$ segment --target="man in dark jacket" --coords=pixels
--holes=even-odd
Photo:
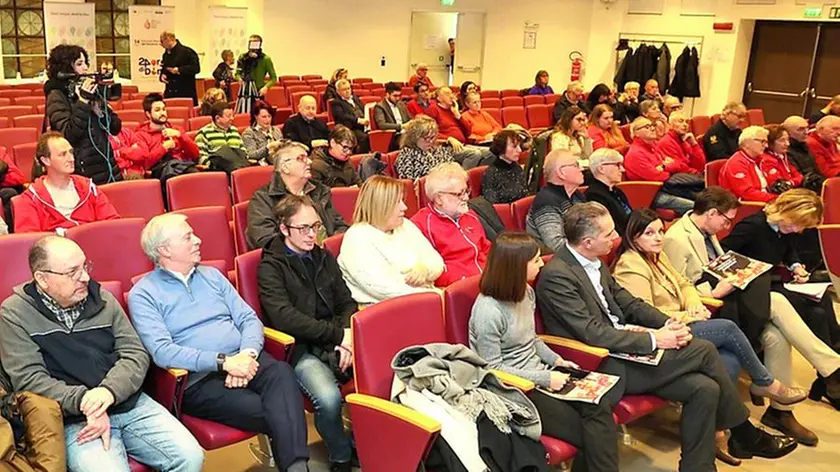
[[[317,237],[319,243],[329,236],[347,229],[348,225],[332,206],[330,188],[322,184],[311,181],[311,162],[305,147],[295,142],[281,143],[272,153],[274,157],[274,174],[271,181],[256,191],[250,201],[248,215],[248,227],[246,233],[249,249],[264,247],[278,232],[278,224],[274,210],[277,204],[290,194],[307,196],[314,202],[322,222]]]
[[[609,212],[615,224],[615,228],[619,236],[623,237],[632,208],[625,194],[617,185],[622,181],[623,163],[623,157],[617,150],[606,148],[601,148],[590,154],[589,164],[593,179],[585,193],[586,200],[601,203]]]
[[[813,156],[810,151],[806,143],[809,123],[804,118],[794,115],[787,118],[783,121],[782,126],[788,133],[789,137],[790,145],[788,152],[788,156],[796,168],[807,178],[808,174],[815,174],[825,180],[825,176],[820,171]]]
[[[312,161],[311,166],[312,179],[328,187],[344,187],[359,186],[363,183],[350,158],[356,143],[354,133],[343,125],[338,125],[331,131],[328,147],[320,147],[313,151],[310,157]]]
[[[588,113],[589,110],[583,98],[584,90],[582,83],[578,81],[568,83],[566,91],[561,99],[556,101],[552,111],[553,122],[556,124],[559,120],[564,110],[573,105],[577,105],[582,110]]]
[[[327,123],[323,120],[316,117],[317,111],[317,103],[314,97],[306,95],[300,98],[298,109],[298,113],[288,118],[283,127],[283,133],[286,138],[303,144],[307,146],[311,149],[322,146],[327,146],[330,132]]]
[[[336,88],[339,96],[330,102],[331,111],[336,125],[340,124],[345,126],[352,130],[356,136],[357,142],[357,153],[364,153],[369,152],[369,138],[365,130],[369,123],[368,119],[365,115],[365,107],[357,96],[353,95],[350,82],[346,79],[341,79],[336,84]]]
[[[374,106],[374,119],[377,128],[381,130],[391,130],[395,132],[390,145],[390,150],[394,150],[398,149],[403,125],[412,118],[405,103],[401,99],[401,86],[393,82],[390,82],[385,85],[385,98]]]
[[[312,200],[308,196],[289,195],[276,206],[275,216],[281,234],[273,238],[264,250],[258,272],[260,298],[266,325],[293,336],[296,341],[294,353],[290,361],[302,390],[315,408],[315,424],[328,449],[331,471],[351,472],[352,444],[350,436],[343,426],[341,385],[352,378],[352,344],[349,323],[350,316],[357,311],[358,307],[345,283],[334,255],[316,245],[316,240],[321,224],[318,212]]]
[[[160,36],[160,44],[165,50],[162,59],[162,65],[160,71],[160,81],[166,84],[164,94],[165,98],[183,97],[192,99],[194,105],[198,105],[195,81],[196,76],[200,71],[200,62],[197,54],[193,49],[181,44],[172,32],[164,31]]]
[[[720,120],[711,126],[703,138],[703,147],[708,162],[723,159],[727,159],[737,152],[739,148],[738,139],[741,133],[740,126],[744,123],[747,116],[747,110],[743,103],[735,102],[729,102],[724,108],[720,116]]]

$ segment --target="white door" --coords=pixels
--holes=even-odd
[[[480,85],[481,83],[484,46],[485,20],[485,13],[458,13],[455,59],[454,84],[459,85],[467,81],[472,81]]]
[[[413,12],[412,18],[409,68],[405,80],[414,75],[417,64],[424,63],[429,67],[428,75],[435,86],[449,85],[449,52],[448,39],[455,37],[458,18],[457,13]]]

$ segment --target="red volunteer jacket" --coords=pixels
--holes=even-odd
[[[692,145],[685,141],[673,130],[669,130],[658,142],[658,149],[665,155],[681,162],[684,168],[688,168],[683,172],[689,172],[694,174],[698,174],[704,171],[706,163],[706,157],[701,144],[698,142]]]
[[[648,143],[637,137],[633,141],[625,157],[624,164],[626,175],[626,180],[641,181],[654,181],[663,182],[667,180],[672,174],[680,172],[693,172],[689,166],[678,159],[672,158],[672,162],[666,165],[665,160],[667,156],[660,151],[655,143]]]
[[[765,177],[769,186],[772,186],[776,181],[780,179],[788,181],[797,187],[801,186],[804,178],[800,172],[795,166],[791,164],[787,155],[782,155],[767,151],[762,155],[759,166]]]
[[[824,140],[815,133],[810,133],[806,139],[806,143],[812,155],[814,156],[817,166],[825,177],[834,177],[840,174],[840,153],[837,149],[837,144]]]
[[[418,115],[426,114],[426,109],[421,105],[416,98],[407,103],[407,108],[409,113],[412,118]]]
[[[755,161],[740,149],[721,167],[719,174],[719,185],[729,190],[736,196],[745,201],[768,202],[775,200],[778,195],[765,190],[769,184],[756,161],[761,159],[760,155]]]
[[[53,231],[59,228],[69,228],[90,222],[121,218],[116,210],[105,195],[98,189],[91,179],[76,175],[70,175],[80,199],[69,219],[63,216],[55,207],[52,198],[44,184],[45,176],[38,179],[21,195],[21,200],[14,208],[15,214],[14,222],[15,232],[28,232]]]
[[[465,129],[460,120],[455,118],[451,110],[440,108],[438,104],[435,100],[427,109],[425,114],[431,117],[437,122],[439,130],[438,135],[438,139],[447,139],[453,137],[465,145],[467,141]]]
[[[484,268],[491,245],[477,216],[472,210],[461,216],[457,222],[433,209],[430,203],[410,219],[420,230],[442,257],[445,263],[446,269],[436,281],[435,286],[444,287],[464,278],[482,273]]]
[[[23,186],[28,180],[15,163],[10,155],[6,152],[5,148],[0,147],[0,159],[7,164],[8,169],[0,183],[0,188],[7,187],[16,187]]]
[[[133,167],[142,168],[142,171],[149,170],[168,153],[175,159],[186,160],[197,160],[199,155],[199,149],[193,140],[186,133],[186,131],[176,126],[168,125],[167,127],[174,129],[180,132],[180,136],[175,139],[176,146],[172,149],[168,151],[163,147],[164,138],[161,130],[153,130],[149,121],[139,125],[135,132],[135,141],[139,150],[135,156]]]

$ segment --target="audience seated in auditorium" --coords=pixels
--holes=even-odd
[[[494,137],[489,150],[495,158],[491,160],[482,178],[480,195],[492,204],[509,204],[526,196],[528,191],[527,186],[527,178],[523,169],[518,162],[522,151],[522,142],[527,139],[527,131],[518,132],[512,129],[504,129]]]
[[[398,149],[402,131],[402,127],[411,120],[411,115],[405,103],[401,100],[402,88],[397,84],[393,82],[388,82],[385,86],[385,97],[374,106],[374,120],[378,129],[395,132],[394,136],[389,147],[391,151]]]
[[[279,126],[275,126],[274,122],[275,118],[275,110],[273,106],[263,100],[256,100],[253,105],[250,112],[250,126],[242,132],[242,141],[247,153],[247,158],[262,165],[272,165],[269,159],[270,155],[268,149],[269,143],[283,139],[283,133]]]
[[[466,169],[478,166],[482,161],[491,157],[486,148],[467,145],[466,121],[460,111],[455,95],[449,87],[442,87],[437,90],[437,100],[430,105],[425,113],[436,121],[438,128],[437,140],[445,140],[447,145],[452,147],[454,160],[458,162]]]
[[[717,298],[725,302],[716,316],[734,321],[745,334],[755,352],[763,352],[765,364],[770,372],[783,384],[792,385],[793,379],[791,345],[805,354],[807,361],[830,372],[832,354],[825,355],[827,347],[817,339],[804,323],[788,300],[780,293],[770,291],[770,275],[766,274],[753,281],[743,290],[737,289],[728,281],[720,280],[704,271],[705,266],[725,253],[715,234],[730,227],[740,204],[735,196],[721,187],[709,187],[698,194],[694,209],[672,225],[665,234],[664,250],[676,271],[693,283],[701,296]],[[772,401],[761,419],[762,423],[796,439],[801,445],[815,446],[818,441],[816,434],[798,422],[791,407]],[[724,363],[732,378],[740,374],[740,366],[724,358]]]
[[[46,167],[46,174],[34,181],[20,197],[20,202],[15,206],[14,225],[15,233],[47,231],[55,231],[63,236],[65,229],[91,222],[119,218],[117,211],[91,179],[73,173],[75,166],[72,146],[59,132],[48,132],[41,135],[36,146],[35,159]]]
[[[653,79],[650,79],[645,82],[644,87],[644,94],[639,98],[640,102],[651,100],[657,103],[659,109],[661,110],[663,107],[663,99],[661,95],[659,85],[657,80]]]
[[[540,244],[546,247],[552,252],[558,252],[566,243],[566,236],[564,230],[564,216],[573,205],[585,201],[585,197],[578,189],[584,182],[583,171],[576,157],[567,150],[551,150],[545,158],[544,172],[546,185],[538,191],[527,214],[526,221],[527,232],[534,236]]]
[[[183,369],[189,371],[181,402],[182,413],[242,430],[269,435],[274,460],[280,470],[306,472],[308,459],[307,430],[303,402],[292,368],[286,362],[276,360],[264,350],[263,325],[255,312],[241,297],[224,273],[213,267],[201,265],[200,239],[196,236],[185,215],[170,213],[153,217],[141,232],[141,244],[145,253],[155,265],[155,269],[141,278],[129,292],[128,301],[133,323],[141,340],[157,366],[167,369]]]
[[[11,199],[24,191],[24,184],[28,183],[28,179],[15,163],[11,153],[4,148],[0,148],[0,200],[2,204],[2,212],[0,212],[0,219],[4,219],[7,223],[11,224],[12,220],[11,205]]]
[[[707,161],[711,161],[730,158],[739,149],[739,136],[741,132],[741,126],[746,122],[747,114],[746,107],[741,103],[737,102],[728,102],[722,111],[719,121],[713,124],[708,130],[703,138],[703,146]]]
[[[270,181],[255,191],[251,198],[248,210],[248,225],[246,233],[249,249],[263,248],[277,233],[278,225],[273,208],[289,194],[306,195],[314,202],[322,223],[322,230],[316,235],[319,244],[327,237],[346,230],[348,226],[342,217],[335,210],[332,205],[330,188],[320,183],[312,181],[311,164],[306,147],[297,142],[279,141],[272,144],[269,151],[274,161],[274,172]]]
[[[682,450],[679,470],[715,470],[715,430],[731,429],[728,452],[737,458],[761,457],[776,458],[786,455],[796,448],[796,442],[790,437],[773,436],[754,427],[749,420],[749,411],[741,402],[714,346],[706,340],[692,338],[690,329],[679,321],[670,319],[660,311],[632,295],[615,281],[600,259],[611,251],[617,235],[608,212],[600,203],[590,202],[573,206],[566,214],[565,233],[569,241],[543,269],[536,288],[537,299],[547,334],[568,337],[615,352],[649,354],[660,348],[664,351],[660,364],[654,366],[608,357],[600,366],[599,371],[620,376],[623,381],[609,391],[606,398],[610,405],[626,394],[651,394],[682,403]],[[626,323],[646,327],[648,331],[624,330]]]
[[[808,122],[800,116],[794,115],[783,120],[782,127],[788,132],[790,144],[788,152],[788,156],[791,162],[807,180],[813,180],[817,181],[817,185],[812,190],[819,191],[822,187],[822,182],[826,179],[818,167],[816,161],[807,144],[808,128]]]
[[[535,77],[535,84],[528,91],[528,95],[545,95],[554,94],[553,88],[549,84],[549,75],[547,71],[543,70],[539,70]]]
[[[452,148],[448,146],[443,146],[436,143],[438,135],[438,126],[434,119],[425,115],[418,115],[405,125],[402,137],[401,148],[395,162],[395,169],[399,178],[416,180],[426,175],[434,167],[440,163],[454,161]]]
[[[497,239],[490,251],[485,272],[481,277],[479,294],[473,306],[469,322],[469,336],[470,348],[488,363],[488,368],[495,369],[530,380],[543,389],[559,391],[571,381],[567,369],[579,369],[579,365],[564,359],[553,351],[535,334],[534,315],[536,305],[535,294],[529,283],[535,282],[543,263],[538,245],[531,235],[519,233],[503,233]],[[535,390],[528,396],[539,412],[543,435],[562,440],[577,447],[579,451],[575,459],[576,463],[585,463],[585,469],[592,472],[617,472],[619,468],[618,448],[611,408],[607,400],[603,399],[596,404],[561,400]]]
[[[316,148],[311,155],[311,168],[312,180],[320,183],[328,187],[344,187],[359,186],[362,182],[350,158],[356,145],[355,134],[349,129],[342,125],[338,125],[330,132],[329,146]]]
[[[586,100],[586,109],[590,114],[598,104],[606,104],[612,108],[613,104],[612,91],[610,87],[603,83],[599,83],[588,93]]]
[[[334,72],[330,79],[325,91],[323,98],[323,109],[327,109],[331,100],[339,98],[339,95],[336,88],[336,83],[340,80],[349,80],[349,73],[347,69],[341,68],[337,68]]]
[[[467,203],[470,197],[467,172],[457,163],[449,162],[440,164],[432,169],[425,179],[425,192],[429,203],[410,219],[413,222],[443,259],[445,266],[443,273],[435,280],[435,286],[444,287],[464,278],[482,273],[490,246],[479,218],[469,207]]]
[[[64,421],[67,469],[82,472],[129,470],[128,457],[157,470],[187,472],[200,472],[204,457],[202,449],[187,429],[164,408],[141,390],[149,365],[149,358],[119,302],[90,277],[91,266],[81,248],[72,240],[54,235],[38,240],[30,249],[28,257],[32,280],[15,288],[14,294],[2,304],[0,323],[0,352],[4,369],[15,391],[28,391],[58,402]],[[50,470],[65,470],[64,460]],[[42,433],[26,430],[26,436]]]
[[[586,105],[583,99],[584,88],[581,82],[577,81],[573,81],[568,84],[565,91],[560,99],[555,102],[552,111],[552,117],[555,124],[559,122],[561,116],[566,109],[572,106],[576,106],[582,111],[587,111]]]
[[[330,132],[327,122],[321,119],[316,117],[317,111],[317,103],[314,97],[306,95],[300,98],[298,106],[298,113],[288,118],[283,127],[283,133],[286,138],[303,144],[311,149],[322,146],[327,146]]]
[[[822,119],[827,116],[840,116],[840,94],[833,97],[824,107],[818,110],[811,115],[808,121],[809,125],[814,126]]]
[[[366,115],[364,106],[357,96],[353,95],[349,80],[343,79],[336,82],[336,88],[339,96],[330,103],[331,111],[336,125],[342,125],[352,130],[356,137],[358,153],[366,153],[370,151],[369,138],[365,129],[369,124],[369,120]]]
[[[199,116],[210,116],[212,106],[218,102],[227,102],[228,100],[224,90],[217,88],[211,88],[206,90],[202,98],[199,108]]]
[[[45,118],[50,129],[63,134],[75,151],[75,173],[91,179],[98,185],[122,180],[122,175],[112,149],[109,145],[108,136],[118,134],[123,126],[119,117],[103,100],[93,98],[96,87],[93,77],[75,78],[74,74],[87,74],[89,65],[89,56],[85,49],[75,45],[61,44],[51,49],[47,63],[47,81],[44,85],[44,94],[46,98]]]
[[[782,127],[778,125],[774,125],[767,128],[769,133],[767,137],[768,143],[767,148],[760,161],[759,166],[767,181],[768,186],[773,187],[778,179],[787,183],[782,186],[789,188],[798,187],[802,186],[804,179],[803,175],[799,171],[791,162],[788,156],[788,151],[790,146],[790,142],[788,132]]]
[[[594,201],[600,203],[608,210],[615,225],[616,230],[619,236],[623,237],[629,216],[632,210],[629,200],[623,191],[616,185],[621,182],[624,169],[623,163],[624,159],[619,152],[608,148],[602,148],[593,152],[590,158],[589,167],[593,178],[585,192],[585,201]]]
[[[426,111],[431,104],[431,100],[429,86],[423,82],[419,82],[414,85],[413,89],[415,93],[415,97],[407,103],[407,108],[411,117],[413,118],[420,114],[425,114]]]
[[[195,142],[199,150],[199,164],[209,164],[211,156],[215,156],[227,150],[246,156],[246,152],[238,129],[233,125],[234,111],[227,102],[218,102],[211,107],[210,114],[211,122],[199,129],[195,137]]]
[[[829,178],[837,176],[840,172],[840,151],[838,151],[838,139],[840,139],[840,116],[829,115],[819,120],[816,125],[815,130],[809,134],[806,140],[807,145],[812,155],[814,156],[816,164],[822,174]]]
[[[656,138],[658,140],[664,137],[667,131],[667,124],[663,114],[662,114],[659,102],[652,100],[643,100],[639,106],[640,116],[646,118],[655,124]]]
[[[167,108],[161,94],[153,93],[146,96],[143,100],[143,106],[147,121],[136,128],[133,141],[136,145],[136,151],[127,153],[121,153],[121,155],[136,158],[129,170],[143,175],[147,171],[152,171],[152,178],[160,178],[161,169],[165,163],[173,159],[196,161],[199,156],[199,148],[192,138],[187,135],[184,129],[171,124],[168,119]]]
[[[618,97],[616,111],[617,112],[616,119],[622,124],[629,124],[640,116],[639,105],[639,100],[640,84],[634,81],[630,81],[624,84],[624,92]]]
[[[353,217],[353,223],[344,236],[338,261],[345,281],[350,289],[353,299],[366,306],[386,299],[413,293],[435,291],[434,283],[446,269],[441,256],[411,221],[403,216],[407,208],[404,202],[404,187],[400,181],[385,176],[377,175],[365,180],[358,197]]]
[[[705,171],[706,159],[702,146],[690,130],[688,118],[682,111],[675,110],[668,116],[669,128],[665,135],[658,141],[657,146],[664,155],[684,164],[682,172],[687,172],[695,174],[701,174]]]
[[[765,128],[758,126],[749,126],[743,130],[739,137],[739,150],[721,167],[718,178],[720,185],[730,191],[743,201],[768,202],[776,199],[779,194],[791,187],[784,181],[776,181],[772,187],[759,166],[768,144],[768,132]]]
[[[321,223],[314,203],[307,196],[289,195],[275,209],[280,233],[264,248],[257,276],[260,289],[260,301],[266,326],[295,337],[295,347],[290,362],[302,391],[310,400],[314,408],[316,429],[327,446],[331,471],[350,472],[353,445],[350,433],[344,429],[340,385],[352,380],[352,343],[349,317],[359,309],[351,296],[334,255],[315,244]]]
[[[564,110],[559,120],[555,125],[553,131],[550,136],[550,145],[549,149],[567,151],[581,161],[586,161],[589,157],[592,151],[593,146],[592,141],[588,135],[587,126],[588,118],[586,112],[574,104]],[[586,166],[586,162],[582,162],[582,165]]]
[[[666,95],[662,101],[662,107],[661,111],[665,118],[669,118],[672,113],[676,111],[682,111],[683,106],[679,98],[671,95]]]
[[[613,109],[607,104],[600,104],[594,106],[590,114],[588,123],[587,134],[591,140],[593,150],[604,148],[613,149],[624,155],[630,147],[619,128],[618,123],[615,119],[615,114]]]
[[[502,126],[487,112],[482,110],[481,98],[479,94],[475,92],[470,92],[463,98],[466,108],[462,114],[462,122],[466,129],[468,142],[485,143],[492,141],[494,136],[502,130]]]
[[[408,86],[413,87],[418,83],[424,83],[430,87],[430,88],[434,88],[435,86],[428,75],[428,65],[424,63],[418,63],[415,70],[415,74],[410,78],[408,82]]]

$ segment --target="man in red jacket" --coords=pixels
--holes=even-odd
[[[703,172],[705,168],[706,160],[705,154],[701,145],[690,131],[687,116],[681,111],[671,111],[668,120],[670,124],[670,128],[663,137],[659,140],[658,145],[659,150],[667,157],[669,157],[683,164],[684,172],[699,174]]]
[[[8,155],[5,148],[0,147],[0,200],[2,200],[3,211],[0,217],[4,220],[6,224],[11,224],[11,199],[20,193],[24,190],[24,185],[28,180],[15,163],[10,155]]]
[[[104,195],[89,178],[73,174],[75,165],[72,146],[59,132],[47,132],[40,137],[36,147],[35,158],[45,166],[46,174],[38,179],[22,194],[20,203],[15,205],[14,232],[54,231],[62,235],[66,229],[86,223],[103,220],[119,218],[119,214]]]
[[[823,118],[817,123],[815,131],[807,137],[806,143],[811,153],[814,157],[817,165],[824,176],[829,177],[836,177],[840,172],[840,153],[837,148],[840,135],[840,117],[829,115]]]
[[[431,105],[430,98],[429,86],[422,82],[418,82],[413,88],[415,92],[415,98],[408,102],[407,106],[409,113],[412,118],[420,114],[425,114],[427,108]]]
[[[468,175],[461,166],[453,162],[440,164],[431,170],[425,180],[425,191],[430,203],[411,218],[413,222],[441,255],[447,267],[435,282],[436,287],[444,287],[464,278],[482,274],[491,245],[477,216],[467,205],[470,195],[470,190],[467,183]]]
[[[426,109],[426,114],[434,119],[438,125],[438,140],[445,140],[448,145],[452,147],[454,160],[467,169],[488,164],[484,162],[492,158],[492,156],[487,148],[469,145],[465,145],[467,138],[465,123],[462,118],[454,92],[448,87],[440,87],[438,91],[438,98]]]
[[[136,129],[134,138],[139,151],[131,154],[134,164],[131,169],[142,173],[148,170],[152,170],[158,163],[162,163],[172,159],[189,160],[196,161],[199,156],[199,149],[193,139],[188,136],[184,130],[169,123],[165,104],[162,95],[157,93],[153,93],[146,96],[143,101],[143,107],[148,121],[142,124]]]
[[[768,144],[768,131],[760,126],[749,126],[742,131],[739,140],[739,150],[726,163],[720,170],[719,177],[720,186],[730,191],[736,196],[744,201],[763,202],[769,202],[775,200],[779,194],[769,192],[767,179],[759,165]]]

